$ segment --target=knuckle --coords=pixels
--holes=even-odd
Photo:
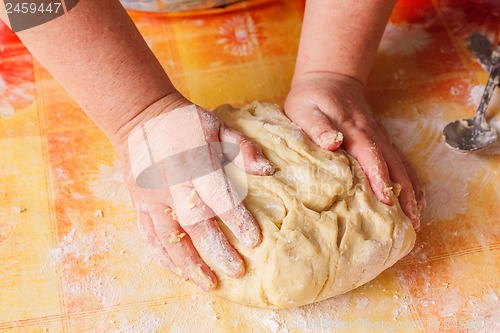
[[[156,236],[152,233],[148,232],[143,232],[142,235],[143,238],[146,243],[151,245],[155,244],[156,240]]]

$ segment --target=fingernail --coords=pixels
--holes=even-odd
[[[262,241],[262,236],[261,232],[258,228],[254,227],[251,227],[253,228],[249,229],[246,235],[247,236],[245,240],[246,246],[250,248],[254,248],[258,246]]]
[[[189,279],[203,289],[207,291],[209,291],[215,288],[217,284],[214,280],[203,271],[200,266],[196,265],[192,265],[189,270]]]
[[[168,264],[164,261],[162,263],[174,274],[180,277],[185,279],[186,277],[180,269],[175,266],[172,266]]]
[[[320,145],[322,147],[326,149],[332,145],[340,146],[339,145],[339,143],[342,143],[343,139],[343,134],[340,132],[329,131],[322,134],[321,135],[319,139]]]
[[[418,219],[417,205],[415,199],[411,200],[410,201],[407,205],[407,210],[410,216],[408,217],[413,221]]]
[[[411,219],[412,225],[415,231],[415,232],[419,232],[420,230],[420,219],[418,216],[415,219]]]
[[[420,219],[417,219],[414,226],[415,232],[419,232],[420,230]]]
[[[388,186],[386,185],[382,193],[383,198],[388,205],[392,205],[392,196],[393,188],[392,186]]]
[[[424,197],[422,197],[417,204],[418,208],[419,215],[427,206],[427,205],[426,201]]]
[[[228,260],[223,260],[220,264],[221,269],[230,277],[233,278],[238,278],[242,276],[245,272],[245,267],[243,261],[239,258],[235,258],[233,257]]]
[[[275,170],[275,166],[269,161],[262,156],[259,156],[253,163],[252,161],[251,167],[252,171],[255,171],[260,173],[264,175],[269,175],[273,174]]]

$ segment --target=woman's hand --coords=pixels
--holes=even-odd
[[[341,146],[350,154],[358,160],[368,178],[372,189],[378,199],[388,205],[392,204],[392,197],[390,193],[392,188],[391,181],[399,183],[402,187],[399,197],[400,203],[404,212],[411,220],[415,229],[419,229],[419,217],[421,209],[426,205],[421,184],[416,173],[402,152],[391,142],[387,130],[375,119],[363,93],[364,86],[355,79],[345,75],[332,73],[314,72],[304,74],[294,77],[291,90],[285,102],[285,112],[290,119],[304,130],[307,135],[317,144],[321,147],[328,150],[334,150]]]
[[[175,103],[176,109],[169,111],[170,107],[152,112],[150,107],[146,113],[153,116],[143,116],[133,124],[115,145],[121,157],[133,202],[137,211],[140,230],[151,250],[169,270],[192,281],[204,290],[212,290],[218,282],[208,263],[218,268],[230,277],[235,278],[241,277],[245,271],[243,259],[227,240],[213,217],[217,216],[245,246],[252,248],[260,245],[262,236],[258,224],[244,205],[223,171],[222,164],[225,158],[234,159],[234,163],[248,173],[256,175],[270,175],[275,168],[262,154],[260,147],[242,134],[228,127],[212,113],[181,98],[181,102]],[[207,263],[202,260],[200,254],[207,259]]]

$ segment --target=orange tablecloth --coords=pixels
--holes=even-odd
[[[134,211],[129,201],[116,155],[105,137],[53,79],[30,55],[14,35],[3,26],[0,35],[0,332],[223,332],[500,332],[500,194],[498,145],[482,155],[464,155],[452,152],[443,145],[440,132],[447,121],[473,115],[488,76],[468,53],[464,41],[469,32],[479,31],[496,40],[500,29],[500,3],[495,0],[400,0],[385,33],[369,82],[367,93],[374,110],[388,128],[394,140],[407,154],[419,172],[424,183],[428,202],[415,248],[409,255],[370,283],[342,296],[301,308],[279,311],[250,308],[233,304],[201,291],[169,274],[148,253],[136,228]],[[256,0],[222,9],[187,14],[159,15],[130,12],[131,16],[177,87],[191,100],[209,109],[225,102],[240,105],[256,99],[282,103],[289,88],[300,31],[303,1]],[[492,123],[500,130],[500,99],[497,92],[489,113]]]

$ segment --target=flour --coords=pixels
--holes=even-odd
[[[51,264],[54,265],[60,262],[64,256],[65,257],[68,253],[74,252],[77,250],[74,244],[73,243],[76,230],[74,227],[66,236],[64,236],[62,241],[61,242],[59,247],[51,251],[49,258],[51,259]]]
[[[323,320],[342,320],[347,312],[352,308],[352,304],[350,300],[351,296],[351,293],[347,293],[327,300],[304,306],[298,308],[294,308],[279,310],[282,314],[286,316],[288,322],[313,323],[320,322]]]
[[[360,298],[362,299],[357,299],[357,303],[356,307],[359,309],[363,309],[367,307],[366,306],[370,303],[369,302],[368,298]]]
[[[439,302],[442,308],[438,312],[440,316],[445,317],[455,317],[457,313],[461,308],[461,304],[464,298],[461,294],[459,289],[455,288],[444,293],[441,298],[440,296]],[[433,299],[430,303],[434,305],[437,302]]]
[[[164,313],[156,314],[151,309],[146,309],[139,312],[139,313],[131,322],[129,318],[123,318],[122,323],[118,325],[118,329],[114,332],[119,333],[155,333],[165,325],[167,321],[168,314]]]
[[[482,96],[484,92],[485,86],[481,85],[477,85],[472,88],[470,92],[470,96],[468,101],[470,105],[478,106],[481,100]],[[489,104],[490,108],[492,107],[497,108],[500,106],[500,95],[497,91],[496,89],[495,89]]]
[[[401,315],[406,314],[410,311],[409,308],[411,302],[408,296],[405,295],[402,299],[397,299],[398,303],[397,301],[398,306],[392,311],[393,318],[391,320],[396,321]],[[397,294],[393,296],[397,297]]]
[[[172,283],[182,284],[177,278],[165,279],[155,273],[158,268],[157,260],[151,256],[145,247],[134,223],[125,223],[119,230],[111,224],[100,225],[101,230],[91,231],[85,234],[75,227],[62,239],[58,247],[52,250],[44,270],[60,264],[64,292],[70,313],[79,313],[91,308],[114,309],[118,306],[126,305],[133,299],[153,300],[166,296],[165,292],[172,289]],[[219,303],[234,310],[238,319],[231,322],[230,327],[234,326],[235,330],[243,324],[248,325],[257,332],[282,333],[287,332],[285,316],[277,311],[247,307],[224,301],[213,295],[196,290],[196,293],[188,297],[175,298],[155,302],[155,306],[132,311],[126,310],[111,312],[88,324],[92,326],[91,332],[142,333],[151,333],[168,328],[166,332],[192,332],[194,328],[201,332],[217,332],[229,325],[227,314],[214,310]],[[120,256],[126,256],[131,265],[127,266],[119,265]],[[132,277],[125,281],[126,276]]]
[[[165,282],[157,281],[147,286],[140,286],[139,278],[133,285],[123,281],[116,274],[124,270],[116,271],[116,267],[108,263],[121,261],[120,256],[131,256],[131,253],[141,253],[134,267],[125,267],[130,272],[124,272],[133,276],[139,276],[147,273],[147,267],[150,263],[155,261],[144,247],[143,241],[136,229],[135,224],[131,223],[121,230],[119,230],[111,224],[104,224],[100,226],[101,230],[91,232],[84,234],[73,228],[62,240],[59,246],[51,251],[50,258],[39,273],[43,273],[48,267],[59,265],[62,276],[63,288],[65,295],[69,300],[70,305],[74,300],[76,305],[71,305],[72,309],[78,311],[86,307],[77,299],[90,297],[94,302],[98,302],[102,307],[107,308],[120,304],[122,299],[138,290],[142,292],[152,294],[166,288]],[[118,236],[122,244],[118,244]],[[123,250],[118,249],[123,245]]]
[[[18,206],[14,206],[13,209],[16,213],[23,213],[27,211],[27,208]]]
[[[441,107],[437,106],[434,112],[428,113],[433,116],[421,116],[417,119],[383,119],[383,124],[387,129],[398,146],[406,153],[411,152],[414,157],[411,162],[422,179],[426,198],[428,204],[421,217],[421,224],[425,226],[435,221],[445,221],[453,219],[459,214],[463,214],[467,212],[469,201],[469,182],[474,181],[480,183],[488,179],[487,167],[488,163],[482,158],[473,154],[458,154],[447,147],[442,140],[442,130],[448,122],[438,119],[443,112]],[[434,181],[424,181],[430,178]],[[455,166],[450,169],[450,165]]]

